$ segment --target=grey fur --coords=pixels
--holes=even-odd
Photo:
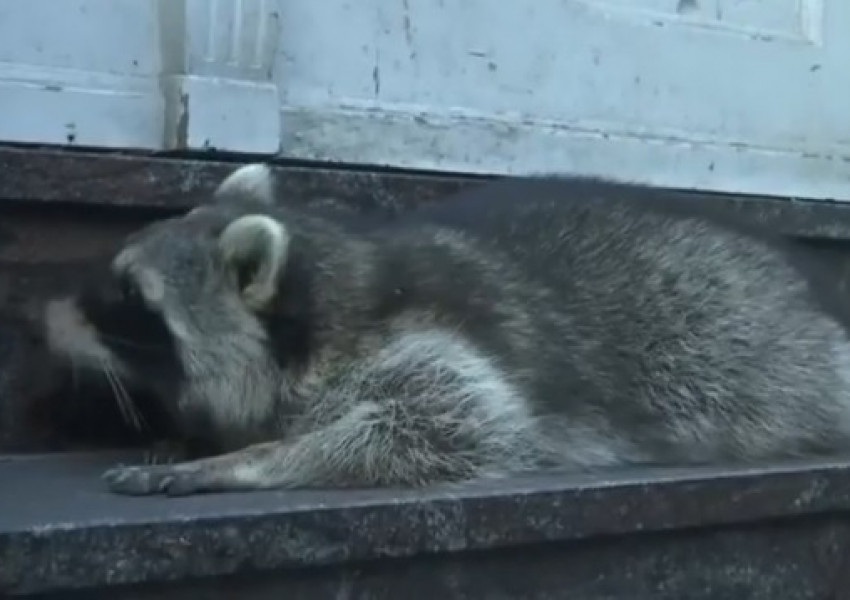
[[[795,250],[757,231],[653,200],[652,190],[638,190],[639,199],[614,199],[622,190],[589,181],[576,186],[551,179],[498,182],[388,223],[354,222],[275,205],[270,171],[253,165],[225,181],[215,203],[137,232],[119,256],[115,268],[130,274],[149,306],[163,317],[174,340],[183,372],[176,385],[160,387],[184,433],[214,440],[220,454],[174,465],[118,467],[104,475],[112,491],[130,494],[187,494],[208,491],[313,486],[419,485],[481,477],[499,477],[544,467],[593,468],[640,463],[686,463],[777,459],[845,450],[850,436],[850,345],[841,308],[833,310],[819,298],[818,277],[808,273]],[[91,326],[85,344],[74,344],[69,322],[85,322],[84,311],[65,302],[66,320],[46,319],[54,349],[84,361],[88,352],[102,364],[106,344],[92,350]],[[132,380],[135,367],[110,357],[113,370]]]

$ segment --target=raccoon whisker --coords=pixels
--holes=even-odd
[[[130,410],[131,417],[133,418],[134,425],[138,432],[148,429],[148,425],[141,411],[126,388],[119,374],[113,371],[113,375],[116,386],[119,391],[124,397],[126,404]]]
[[[102,361],[101,364],[102,371],[112,391],[123,420],[128,424],[132,424],[124,398],[119,393],[115,383],[113,372],[110,366],[106,361]]]
[[[127,424],[133,427],[138,431],[142,431],[147,426],[140,411],[131,398],[119,376],[108,362],[102,361],[102,367],[103,371],[111,387],[124,420]]]
[[[123,404],[126,406],[129,417],[131,421],[131,425],[138,431],[142,431],[144,427],[143,427],[141,414],[138,408],[133,401],[119,376],[113,369],[111,373],[117,393],[121,396]]]

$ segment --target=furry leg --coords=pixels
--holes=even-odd
[[[516,471],[535,465],[541,454],[539,434],[525,402],[488,361],[447,334],[429,332],[422,334],[408,334],[392,344],[315,401],[300,428],[303,433],[288,440],[260,443],[229,454],[179,464],[113,468],[104,475],[112,492],[128,494],[188,494],[217,491],[307,487],[421,486],[440,481],[455,481]]]

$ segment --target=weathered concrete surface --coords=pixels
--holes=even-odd
[[[190,598],[189,585],[222,589],[208,578],[239,575],[227,585],[240,594],[256,589],[259,598],[286,591],[286,597],[348,597],[389,598],[392,590],[417,599],[440,594],[455,598],[557,598],[569,587],[569,598],[830,598],[827,591],[849,590],[846,569],[850,548],[850,464],[805,464],[746,470],[684,469],[586,475],[541,474],[504,482],[435,488],[423,491],[279,491],[172,498],[132,498],[108,494],[99,478],[100,472],[120,457],[103,455],[3,458],[0,472],[0,593],[34,593],[99,588],[110,598],[145,597],[144,590],[111,586],[143,583],[156,586],[178,579]]]

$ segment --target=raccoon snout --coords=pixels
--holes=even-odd
[[[45,306],[43,320],[45,338],[48,348],[55,353],[77,358],[102,359],[105,351],[97,339],[97,335],[93,327],[83,315],[74,299],[70,297],[48,301]]]

